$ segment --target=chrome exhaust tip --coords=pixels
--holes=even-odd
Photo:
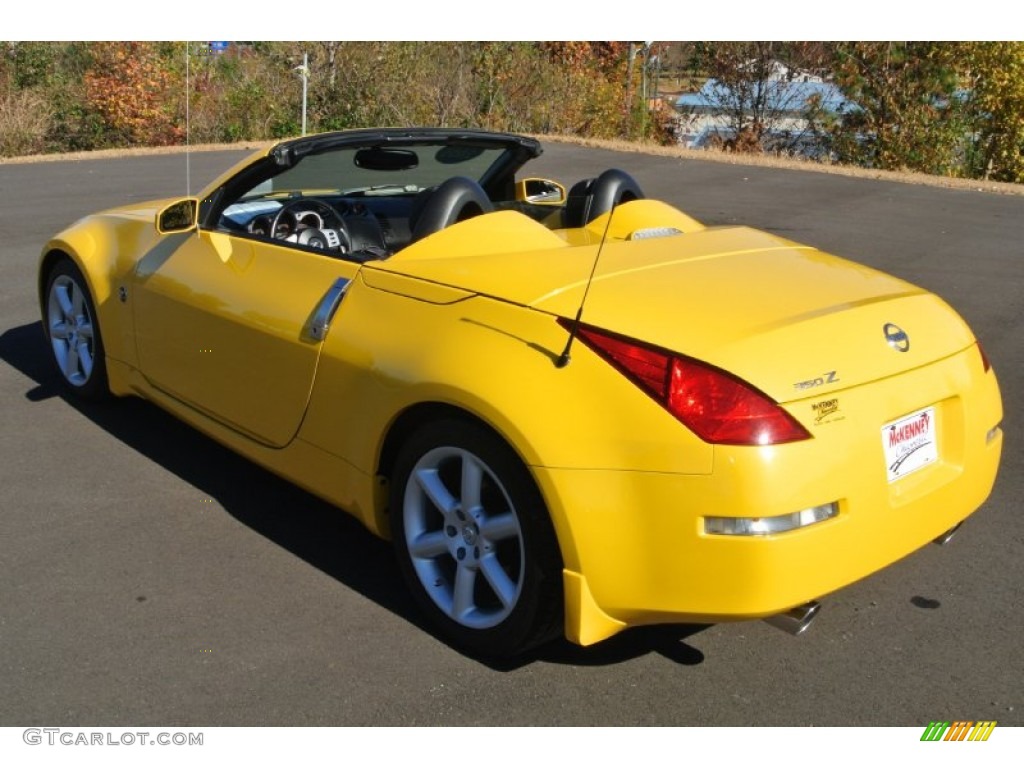
[[[934,540],[933,543],[942,546],[950,542],[955,536],[964,523],[962,520],[961,522],[945,532]]]
[[[785,612],[768,617],[762,620],[770,625],[791,635],[797,636],[805,632],[813,621],[821,607],[820,603],[816,601],[811,601],[800,606],[795,607]]]

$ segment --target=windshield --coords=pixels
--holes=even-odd
[[[408,195],[439,184],[452,176],[466,176],[479,182],[508,151],[503,147],[464,146],[456,144],[432,144],[383,148],[349,147],[304,156],[298,163],[270,179],[263,181],[242,195],[241,200],[280,196],[295,192],[310,194],[325,194],[336,193],[348,196],[377,196]]]

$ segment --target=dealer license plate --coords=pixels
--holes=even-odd
[[[928,407],[885,425],[881,430],[888,482],[892,483],[920,469],[937,461],[937,438],[934,407]]]

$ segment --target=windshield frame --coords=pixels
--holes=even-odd
[[[494,201],[508,195],[514,183],[515,174],[526,161],[540,155],[542,150],[538,141],[530,137],[476,130],[420,129],[381,129],[329,133],[282,142],[269,150],[267,154],[239,172],[202,202],[199,227],[214,230],[225,209],[239,202],[287,195],[287,191],[272,184],[266,193],[251,194],[261,185],[283,175],[301,177],[302,164],[317,157],[347,158],[356,178],[368,178],[366,169],[358,168],[354,162],[355,153],[361,149],[386,147],[405,148],[421,152],[434,147],[428,172],[419,174],[424,181],[436,179],[436,183],[456,175],[466,175],[471,159],[483,157],[490,161],[470,165],[477,181]],[[343,183],[303,188],[302,192],[311,196],[327,194],[345,196],[345,189],[352,196],[366,195],[366,184],[356,185]],[[466,162],[437,161],[438,154],[445,151],[455,155],[460,148],[467,151]],[[369,172],[383,184],[385,179],[398,179],[404,171],[381,171]],[[417,189],[401,189],[395,193],[412,195],[429,186],[416,184]]]

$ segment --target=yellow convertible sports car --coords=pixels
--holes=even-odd
[[[67,388],[84,397],[141,395],[240,453],[349,512],[377,535],[392,539],[407,585],[441,637],[470,654],[512,656],[559,635],[589,645],[636,624],[764,619],[797,633],[808,625],[822,596],[865,577],[934,540],[944,540],[991,493],[1002,446],[1000,393],[987,357],[966,324],[939,298],[901,280],[781,238],[744,227],[707,227],[665,203],[646,199],[637,181],[616,168],[569,186],[520,173],[542,150],[533,138],[473,130],[383,129],[332,133],[285,141],[240,163],[194,198],[135,204],[90,216],[52,238],[42,251],[38,287],[47,342]]]

